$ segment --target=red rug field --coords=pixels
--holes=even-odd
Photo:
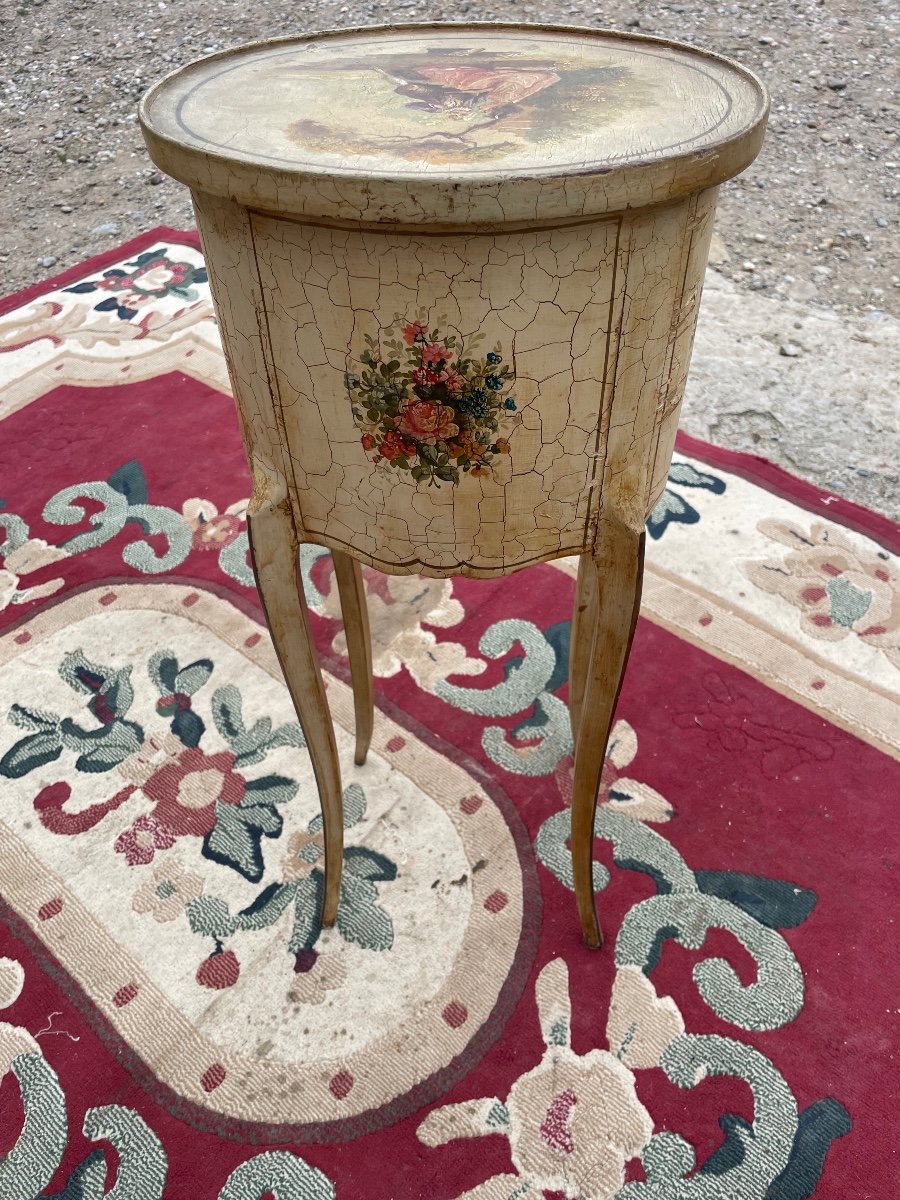
[[[313,773],[263,622],[246,555],[248,477],[196,236],[162,228],[0,305],[0,1121],[0,1198],[12,1200],[464,1200],[894,1200],[900,985],[897,951],[900,748],[900,529],[761,461],[681,439],[665,495],[651,517],[644,604],[607,761],[596,825],[595,878],[607,946],[593,953],[580,944],[566,839],[572,763],[565,672],[575,567],[568,559],[495,582],[365,575],[375,644],[376,732],[368,764],[353,767],[352,704],[330,556],[309,546],[301,559],[342,753],[348,843],[340,923],[324,934],[317,926],[322,841]]]

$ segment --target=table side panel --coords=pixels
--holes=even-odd
[[[287,496],[286,482],[289,472],[285,449],[286,440],[278,406],[274,401],[271,383],[273,368],[267,357],[269,349],[262,298],[248,212],[239,206],[215,196],[194,191],[192,198],[206,263],[215,310],[253,482],[254,505],[282,502]]]
[[[665,484],[686,378],[715,206],[715,189],[709,189],[678,203],[633,213],[623,226],[621,255],[625,292],[610,415],[600,482],[600,522],[612,520],[639,532]]]
[[[341,545],[388,570],[472,570],[496,572],[586,548],[594,522],[596,455],[603,453],[598,434],[615,367],[613,338],[623,297],[619,217],[573,228],[477,236],[429,236],[336,229],[254,214],[251,219],[288,448],[303,526],[316,540]],[[423,346],[406,342],[417,319],[426,323],[428,346],[456,339],[443,373],[451,375],[466,357],[483,366],[488,353],[501,356],[496,371],[510,370],[497,394],[503,398],[493,430],[469,429],[470,440],[489,436],[488,466],[465,471],[466,454],[454,454],[468,433],[461,405],[471,404],[472,379],[444,394],[436,424],[432,406],[399,418],[398,431],[383,453],[385,423],[373,425],[359,400],[367,348],[377,365],[398,362],[405,409],[417,403],[413,372]],[[430,433],[435,453],[451,449],[443,474],[459,477],[415,480],[408,463],[423,465],[421,437]],[[397,441],[418,452],[392,455]]]

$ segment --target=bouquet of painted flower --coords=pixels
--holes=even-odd
[[[480,358],[472,355],[473,343],[458,346],[456,336],[443,338],[422,319],[403,322],[399,337],[393,329],[381,343],[367,334],[357,371],[348,370],[346,378],[354,419],[361,432],[361,444],[372,461],[410,474],[413,479],[438,487],[441,481],[458,484],[461,472],[476,476],[489,474],[495,456],[509,453],[509,442],[498,433],[513,418],[517,405],[510,392],[515,378],[509,366],[504,364],[499,345]]]

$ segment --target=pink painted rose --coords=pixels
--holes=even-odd
[[[443,373],[437,373],[427,368],[421,367],[415,367],[412,372],[413,382],[416,387],[432,387],[445,381]]]
[[[385,434],[380,449],[381,456],[390,461],[401,455],[409,457],[416,453],[416,446],[404,440],[396,430],[392,430]]]
[[[367,433],[362,436],[361,441],[364,450],[368,452],[376,446],[376,439],[374,435],[370,433]]]
[[[426,400],[417,400],[407,404],[401,415],[400,431],[421,441],[433,444],[438,440],[451,438],[459,432],[459,427],[453,420],[455,413],[452,407],[442,405]]]
[[[452,357],[452,352],[444,343],[429,343],[422,347],[422,361],[425,366],[436,366],[440,372],[450,361]]]
[[[402,330],[404,339],[407,344],[411,345],[418,340],[424,340],[427,334],[427,323],[420,321],[415,321],[406,324]]]

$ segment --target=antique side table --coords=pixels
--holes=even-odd
[[[357,721],[356,762],[365,759],[372,727],[371,653],[359,563],[395,573],[497,577],[562,555],[581,555],[570,654],[570,702],[575,758],[571,845],[578,907],[586,944],[601,944],[592,886],[593,820],[605,747],[639,609],[645,518],[664,488],[686,376],[719,184],[749,165],[760,149],[767,113],[766,93],[752,74],[722,58],[658,39],[560,27],[449,24],[348,30],[254,44],[211,56],[169,75],[143,99],[140,118],[153,162],[191,189],[253,480],[248,523],[258,586],[279,659],[308,742],[324,815],[326,851],[325,925],[336,919],[342,863],[341,781],[335,741],[298,573],[298,545],[307,540],[331,549],[347,630]]]

